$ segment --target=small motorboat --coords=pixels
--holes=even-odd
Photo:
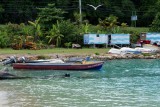
[[[74,57],[70,58],[67,60],[55,59],[39,60],[27,60],[27,59],[23,57],[19,58],[11,57],[10,58],[4,61],[3,64],[5,65],[10,64],[12,65],[14,69],[25,69],[42,70],[87,70],[94,69],[98,70],[96,69],[101,69],[102,65],[103,65],[104,61],[90,61],[90,57],[86,57],[86,59]]]
[[[57,63],[44,62],[40,63],[13,63],[13,65],[12,65],[14,69],[24,69],[39,70],[92,70],[90,69],[95,70],[97,70],[102,68],[102,65],[105,63],[102,61],[83,61],[82,63],[74,62]]]

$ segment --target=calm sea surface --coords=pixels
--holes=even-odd
[[[21,76],[30,76],[35,78],[30,79],[14,80],[0,80],[0,107],[160,107],[160,60],[155,60],[149,59],[151,60],[118,60],[106,61],[102,69],[98,71],[35,71],[17,70],[13,70],[10,66],[9,68],[11,73]],[[66,73],[68,73],[72,76],[68,78],[61,78]],[[4,68],[1,65],[0,68]]]

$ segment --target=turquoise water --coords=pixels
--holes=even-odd
[[[153,59],[145,60],[140,60],[118,60],[106,61],[102,69],[98,71],[35,71],[17,70],[13,70],[10,66],[9,68],[12,73],[22,76],[30,76],[34,77],[33,79],[11,80],[4,80],[0,81],[0,107],[160,107],[160,60],[151,60]],[[71,77],[67,78],[61,78],[66,73],[70,73]],[[4,68],[1,65],[0,68]]]

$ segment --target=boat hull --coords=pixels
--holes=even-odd
[[[102,61],[97,61],[99,62],[95,62],[90,64],[80,64],[64,63],[57,63],[59,64],[55,63],[14,63],[13,66],[14,69],[25,69],[40,70],[88,70],[92,69],[96,70],[101,69],[104,62]]]

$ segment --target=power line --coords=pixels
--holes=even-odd
[[[78,9],[77,8],[76,6],[56,6],[56,8],[60,8],[66,10]],[[23,7],[21,6],[15,6],[9,7],[11,6],[5,6],[5,8],[6,10],[11,9],[13,9],[14,12],[14,9],[21,8]],[[114,10],[114,7],[110,7],[106,8],[102,7],[104,8],[100,7],[102,8],[97,9],[102,11],[109,10]],[[131,12],[134,10],[120,9],[120,11],[127,12]],[[29,7],[33,7],[34,10],[35,9],[40,8],[44,8],[44,6],[40,7],[41,6],[37,7],[34,8],[34,6],[27,6]],[[142,13],[149,12],[147,11],[135,10],[138,11],[137,12]],[[87,9],[85,10],[89,9],[89,8],[85,6],[86,7],[81,8],[84,10]],[[156,12],[154,11],[149,11],[154,13]],[[26,6],[25,5],[25,7],[26,7]]]

